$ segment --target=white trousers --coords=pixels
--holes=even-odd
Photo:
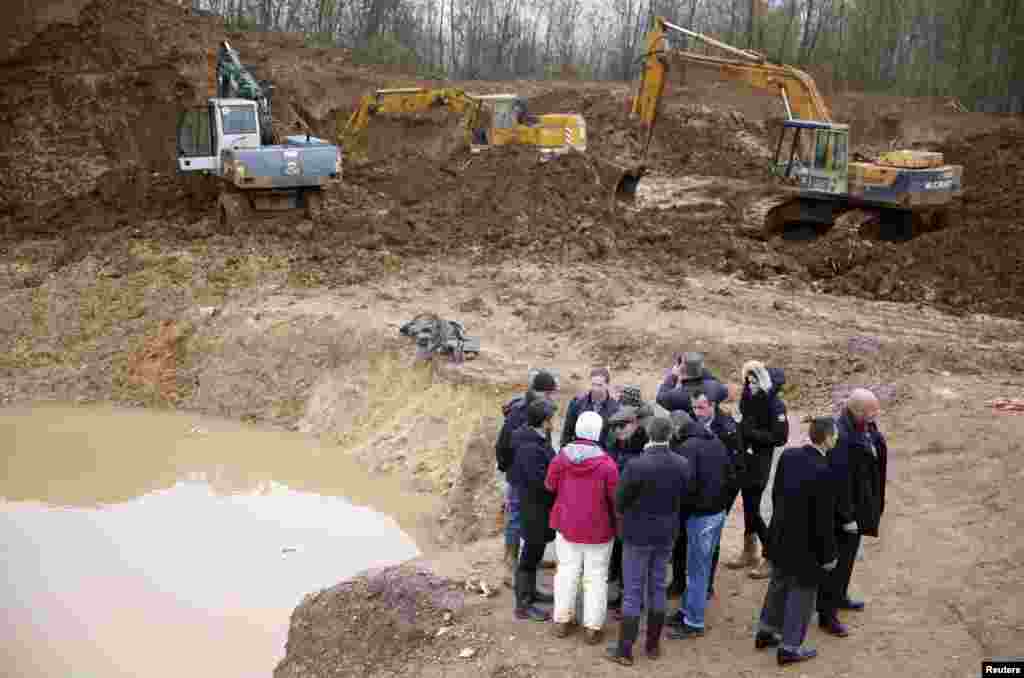
[[[566,623],[572,621],[576,614],[578,590],[582,572],[583,598],[583,624],[587,629],[599,630],[603,628],[607,614],[607,577],[614,540],[601,544],[580,544],[567,541],[561,533],[557,533],[555,543],[557,559],[557,569],[554,581],[554,607],[553,620],[557,623]]]

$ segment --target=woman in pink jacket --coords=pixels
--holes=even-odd
[[[557,496],[550,517],[550,527],[556,531],[556,550],[558,565],[554,585],[554,608],[555,636],[566,637],[572,628],[581,571],[583,582],[583,621],[586,642],[592,645],[601,642],[607,611],[607,574],[616,531],[614,509],[618,472],[617,464],[604,450],[599,442],[603,421],[600,415],[593,411],[581,414],[575,426],[576,439],[561,449],[549,466],[545,486]]]

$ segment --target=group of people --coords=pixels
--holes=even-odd
[[[713,592],[723,526],[738,495],[742,495],[745,546],[738,559],[725,564],[732,569],[747,569],[753,579],[770,579],[753,641],[757,649],[776,648],[779,665],[809,660],[818,654],[803,645],[814,612],[822,631],[841,638],[850,634],[837,611],[862,609],[865,603],[849,598],[848,589],[862,535],[877,536],[884,505],[887,446],[878,426],[879,402],[871,390],[855,389],[838,417],[818,417],[809,422],[809,444],[786,448],[790,424],[781,394],[785,373],[755,360],[743,364],[740,384],[726,385],[705,368],[701,353],[679,355],[659,386],[654,405],[643,401],[639,387],[613,387],[607,368],[592,368],[590,389],[570,400],[556,448],[553,436],[559,389],[556,375],[543,369],[531,374],[528,391],[503,406],[504,422],[496,444],[497,465],[507,481],[505,513],[506,561],[511,571],[517,619],[553,622],[554,634],[562,639],[582,625],[586,643],[600,643],[610,608],[621,623],[618,640],[607,647],[609,660],[631,666],[643,616],[646,657],[658,659],[664,629],[671,640],[704,637],[706,608]],[[557,564],[553,594],[538,589],[537,578],[547,545],[554,540]],[[680,595],[680,609],[669,615],[668,599]],[[621,593],[609,599],[609,582],[616,582]],[[582,612],[576,612],[582,582]]]

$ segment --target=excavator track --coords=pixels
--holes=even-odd
[[[742,207],[739,228],[740,234],[759,239],[766,240],[778,235],[784,235],[787,229],[786,214],[793,209],[793,202],[800,200],[794,191],[785,187],[779,187],[772,192],[767,193],[763,192]]]
[[[948,210],[943,208],[913,211],[868,203],[863,203],[840,197],[831,198],[800,195],[791,189],[780,188],[778,192],[760,196],[752,200],[743,208],[739,232],[744,235],[764,240],[779,236],[791,240],[812,240],[827,233],[837,226],[864,239],[898,242],[906,241],[926,233],[941,230],[949,224]]]

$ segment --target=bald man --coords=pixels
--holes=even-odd
[[[837,613],[838,609],[853,610],[863,609],[865,603],[850,598],[848,590],[854,564],[862,535],[877,537],[884,508],[887,455],[886,440],[876,425],[880,410],[878,398],[868,389],[855,389],[837,420],[838,441],[828,455],[831,475],[835,484],[836,506],[836,538],[839,564],[822,580],[818,600],[819,626],[828,633],[842,638],[849,634],[848,628],[840,622]]]

